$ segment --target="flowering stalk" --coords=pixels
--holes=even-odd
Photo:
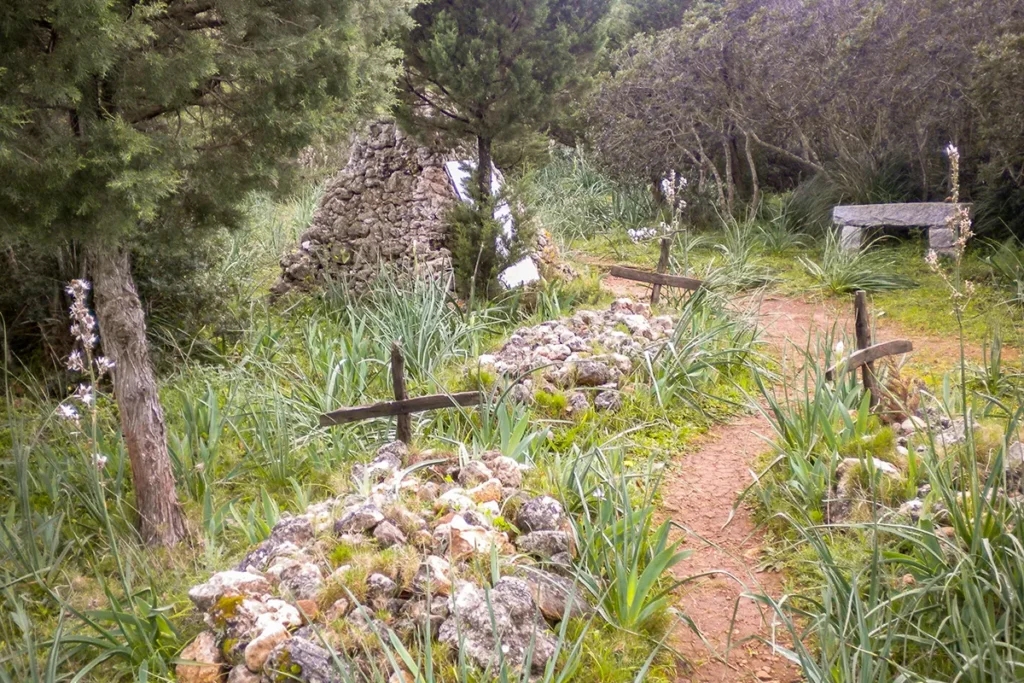
[[[68,370],[86,377],[87,383],[80,383],[69,399],[59,405],[57,411],[59,416],[71,422],[77,427],[81,428],[81,415],[75,404],[80,404],[90,417],[90,429],[87,436],[94,465],[101,473],[108,459],[100,451],[97,437],[98,415],[95,395],[97,383],[114,368],[113,362],[94,353],[98,342],[96,319],[88,309],[88,294],[92,285],[86,280],[77,278],[69,284],[65,291],[73,298],[69,311],[71,322],[70,331],[77,347],[69,355],[66,364]]]
[[[967,379],[963,320],[965,312],[975,292],[974,283],[963,278],[962,266],[968,242],[974,236],[969,208],[960,202],[960,154],[958,148],[951,142],[946,149],[950,165],[951,200],[954,211],[947,220],[947,225],[955,237],[950,268],[943,264],[934,250],[929,251],[926,260],[931,270],[941,278],[949,291],[959,333],[960,386],[965,425],[965,434],[969,453],[974,453],[973,424],[967,393]]]

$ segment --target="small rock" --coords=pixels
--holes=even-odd
[[[348,507],[335,524],[335,533],[340,534],[353,533],[358,534],[370,532],[378,524],[386,518],[377,506],[370,504]]]
[[[439,556],[431,555],[424,558],[413,580],[413,589],[420,593],[435,595],[449,595],[451,590],[450,565],[448,561]]]
[[[541,530],[519,536],[516,540],[516,547],[523,552],[545,558],[549,558],[570,551],[570,541],[569,536],[566,532],[557,530]]]
[[[522,472],[517,461],[511,458],[500,454],[486,462],[493,473],[493,477],[498,479],[504,488],[519,488],[522,483]]]
[[[440,626],[439,641],[459,648],[471,660],[482,668],[494,671],[498,664],[497,650],[499,646],[505,663],[517,669],[525,663],[527,651],[532,652],[532,673],[541,673],[555,651],[555,639],[534,604],[528,584],[520,578],[502,577],[489,592],[469,582],[461,583],[451,600],[452,615]]]
[[[546,619],[560,622],[564,617],[573,618],[592,613],[593,608],[582,591],[577,588],[573,581],[549,572],[532,567],[520,567],[520,573],[529,586],[534,601]]]
[[[239,664],[231,669],[227,679],[227,683],[261,683],[261,678],[260,674],[251,672],[245,664]],[[180,677],[178,680],[181,681]]]
[[[385,548],[397,545],[403,545],[407,542],[407,538],[398,527],[385,519],[375,527],[373,534],[374,538],[378,541],[382,548]]]
[[[495,478],[493,478],[467,491],[466,495],[477,504],[501,500],[503,490],[501,481]]]
[[[345,598],[340,598],[333,603],[327,610],[325,615],[328,621],[334,621],[343,617],[348,611],[350,606],[349,601]]]
[[[392,579],[385,575],[378,573],[373,573],[367,579],[367,598],[371,601],[390,598],[394,597],[398,591],[398,586]]]
[[[295,637],[287,640],[277,646],[271,653],[263,669],[263,675],[268,680],[279,680],[275,677],[285,676],[290,681],[299,681],[303,683],[341,683],[343,678],[336,670],[331,654],[326,650],[307,640]]]
[[[452,510],[450,511],[460,512],[474,507],[474,501],[466,495],[463,489],[456,488],[448,491],[438,497],[434,504],[435,510],[439,511]]]
[[[314,599],[317,595],[324,582],[322,572],[316,564],[306,562],[286,569],[281,574],[281,587],[298,600]]]
[[[281,624],[272,624],[246,646],[244,652],[244,659],[245,665],[250,671],[257,673],[261,671],[271,652],[278,645],[292,636]]]
[[[536,531],[559,530],[565,519],[562,504],[550,496],[542,495],[527,501],[520,509],[516,518],[516,526],[525,533]]]
[[[489,480],[494,476],[490,468],[483,462],[479,460],[472,460],[460,469],[458,480],[461,486],[465,488],[471,488]]]
[[[219,683],[224,661],[216,642],[216,635],[209,631],[203,631],[181,652],[180,659],[185,660],[177,664],[175,670],[177,680],[181,683]]]
[[[240,571],[224,571],[213,575],[204,583],[193,587],[188,593],[189,597],[197,608],[201,611],[207,611],[226,595],[255,596],[269,593],[271,589],[270,585],[263,576]]]
[[[296,607],[300,612],[304,625],[316,620],[319,613],[319,608],[317,602],[311,599],[305,599],[296,601]]]
[[[492,548],[496,548],[499,553],[504,551],[509,544],[507,534],[483,527],[469,524],[462,516],[456,515],[449,523],[440,525],[435,530],[435,547],[442,548],[447,547],[447,551],[453,558],[462,559],[474,554],[489,555]]]
[[[620,392],[612,390],[599,392],[594,400],[595,409],[600,410],[610,411],[614,412],[620,409],[622,405],[622,400]]]
[[[915,523],[919,521],[924,508],[924,504],[922,500],[918,498],[914,498],[903,503],[897,513],[902,516],[908,517]]]
[[[576,363],[576,384],[580,386],[591,387],[597,387],[613,381],[614,377],[610,368],[603,363],[591,360],[586,360]]]
[[[591,408],[590,403],[586,393],[579,391],[575,391],[570,394],[568,398],[568,406],[572,414],[579,414],[585,412]]]
[[[927,426],[926,421],[919,417],[915,416],[909,416],[901,425],[902,433],[907,434],[912,434],[917,431],[924,430]]]
[[[403,441],[395,440],[379,448],[376,455],[374,462],[381,461],[395,462],[397,467],[401,467],[403,462],[407,460],[408,456],[408,447]]]
[[[412,632],[418,627],[429,622],[431,631],[431,637],[436,638],[441,625],[449,615],[448,601],[445,596],[438,595],[431,597],[429,608],[426,598],[411,600],[401,607],[401,614],[406,620],[406,630]]]

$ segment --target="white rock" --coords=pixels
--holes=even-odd
[[[193,587],[188,593],[189,597],[199,610],[206,611],[212,607],[225,595],[257,596],[270,592],[270,583],[262,576],[247,572],[231,571],[224,571],[213,575],[209,580],[202,584]]]

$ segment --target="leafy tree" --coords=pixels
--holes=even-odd
[[[388,31],[406,23],[412,0],[7,0],[0,9],[0,228],[5,238],[60,245],[70,242],[83,246],[96,293],[95,300],[105,354],[115,360],[114,390],[131,465],[142,537],[149,543],[174,544],[185,534],[167,451],[164,422],[146,342],[144,313],[131,272],[130,253],[136,243],[196,241],[207,230],[240,222],[239,201],[250,191],[281,181],[287,160],[317,137],[330,134],[380,105],[389,96],[398,52],[384,39]]]
[[[490,194],[492,147],[495,141],[510,141],[551,121],[567,95],[582,83],[589,71],[590,62],[603,43],[603,20],[608,12],[611,0],[432,0],[417,7],[412,14],[418,25],[405,36],[405,71],[400,83],[399,118],[414,129],[430,133],[439,133],[457,141],[475,138],[478,160],[476,179],[481,196]]]

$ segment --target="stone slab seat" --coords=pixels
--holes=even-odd
[[[841,205],[833,208],[833,221],[841,229],[841,244],[844,249],[858,249],[863,245],[864,231],[877,228],[919,228],[928,230],[929,248],[941,254],[952,252],[955,239],[953,232],[949,225],[949,220],[954,212],[955,204],[942,202],[925,202],[921,203],[904,203],[857,205]]]

